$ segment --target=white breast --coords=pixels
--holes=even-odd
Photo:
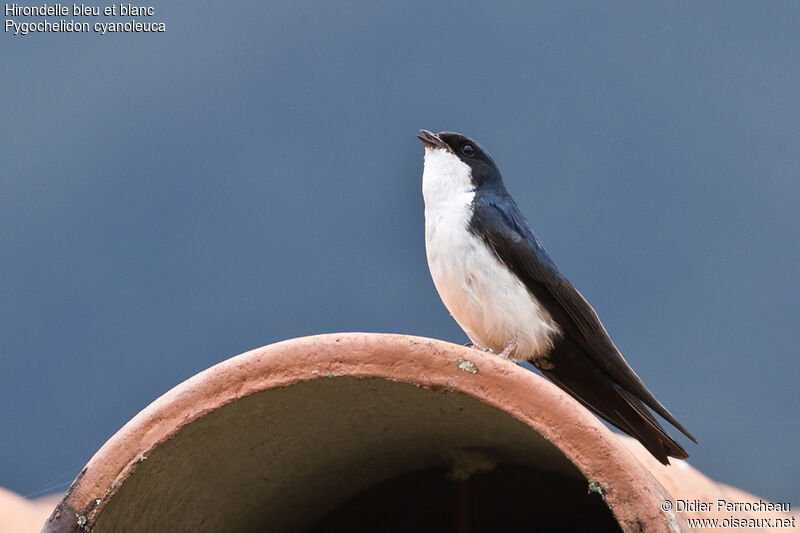
[[[513,339],[518,344],[512,358],[522,360],[543,354],[552,347],[552,339],[561,332],[547,312],[520,281],[497,258],[482,241],[467,229],[472,213],[471,203],[475,193],[471,178],[471,169],[456,156],[440,149],[426,149],[423,179],[423,193],[425,204],[426,249],[429,268],[435,285],[445,305],[460,326],[475,344],[499,352]]]

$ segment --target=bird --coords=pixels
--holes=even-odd
[[[558,269],[504,185],[500,171],[491,155],[473,140],[459,133],[421,131],[418,137],[425,147],[422,186],[424,203],[426,256],[433,282],[445,306],[475,347],[515,362],[528,361],[546,377],[599,417],[636,439],[662,464],[669,465],[669,458],[686,459],[689,454],[657,421],[649,408],[697,444],[696,439],[654,396],[620,353],[592,306]]]

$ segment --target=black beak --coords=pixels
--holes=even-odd
[[[424,144],[426,148],[437,149],[435,148],[443,149],[450,152],[454,152],[451,148],[435,134],[423,129],[424,130],[420,130],[423,136],[417,136],[420,141]]]

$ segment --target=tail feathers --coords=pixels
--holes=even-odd
[[[641,398],[648,405],[660,416],[680,431],[696,444],[697,442],[696,438],[660,403],[634,373],[638,383],[635,392],[638,394],[635,396],[628,394],[635,399]],[[643,408],[643,402],[639,401],[639,405]],[[650,413],[645,408],[645,412]]]
[[[662,464],[669,465],[669,457],[684,459],[688,457],[688,453],[669,435],[640,401],[636,397],[628,398],[630,394],[612,385],[607,391],[609,394],[601,400],[593,398],[595,394],[580,393],[567,385],[549,371],[541,370],[549,379],[576,399],[591,411],[622,431],[635,438]]]
[[[672,438],[658,422],[642,401],[627,391],[623,390],[619,390],[620,394],[637,413],[642,417],[642,421],[652,435],[654,432],[658,437],[658,444],[645,445],[646,448],[664,464],[669,464],[669,460],[659,458],[653,448],[657,449],[660,445],[667,456],[679,459],[684,459],[688,458],[688,454],[683,447]],[[637,437],[641,442],[643,438]]]
[[[661,463],[669,465],[669,457],[684,459],[689,456],[685,449],[673,439],[659,423],[641,400],[633,393],[622,388],[595,362],[567,338],[550,355],[547,362],[539,367],[536,360],[532,361],[543,374],[596,414],[624,432],[635,438]]]

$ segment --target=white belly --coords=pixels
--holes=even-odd
[[[558,326],[517,277],[508,270],[478,237],[469,232],[468,224],[471,213],[469,207],[470,198],[463,197],[458,201],[426,206],[426,245],[428,264],[435,285],[444,304],[475,345],[501,352],[512,340],[518,344],[511,357],[518,360],[526,360],[545,353],[552,347],[552,339],[560,333]]]

